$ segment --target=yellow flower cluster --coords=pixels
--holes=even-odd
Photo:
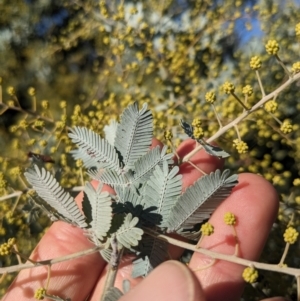
[[[234,92],[235,90],[235,86],[231,83],[227,81],[227,82],[224,83],[222,87],[224,92],[227,94],[230,94]]]
[[[138,11],[136,7],[132,7],[130,10],[130,14],[134,15],[138,13]]]
[[[288,227],[285,231],[283,237],[284,235],[284,240],[286,243],[293,244],[295,243],[298,237],[299,233],[294,227]]]
[[[248,150],[248,145],[243,141],[238,139],[234,139],[233,141],[233,145],[237,150],[239,154],[243,154],[247,152]]]
[[[300,23],[297,23],[295,27],[295,30],[296,36],[300,36]]]
[[[7,181],[5,180],[4,173],[0,171],[0,189],[6,189],[7,187]]]
[[[25,129],[30,125],[28,124],[27,120],[24,119],[20,121],[19,126],[20,128]]]
[[[205,98],[207,102],[211,104],[215,102],[216,100],[216,96],[215,92],[211,91],[212,92],[208,92],[205,94]]]
[[[268,54],[272,55],[276,55],[278,53],[279,49],[279,45],[277,41],[275,40],[270,40],[265,44],[265,48]]]
[[[49,101],[47,100],[42,100],[41,103],[42,108],[45,109],[49,109]]]
[[[271,100],[269,101],[266,103],[265,103],[264,107],[267,112],[273,113],[277,110],[278,106],[277,102],[275,100]]]
[[[9,129],[9,130],[11,133],[15,133],[18,129],[18,126],[14,125],[12,125]]]
[[[253,56],[250,60],[250,64],[249,64],[251,69],[256,70],[260,69],[262,64],[261,59],[257,56]]]
[[[17,176],[21,175],[22,171],[21,167],[17,166],[12,168],[11,167],[10,174],[13,176]]]
[[[46,289],[41,287],[42,288],[38,288],[35,292],[34,297],[36,300],[43,300],[46,293]]]
[[[236,218],[234,214],[230,212],[226,212],[224,215],[224,220],[225,224],[230,225],[232,226],[236,224]]]
[[[11,86],[10,85],[7,89],[7,93],[11,96],[12,96],[16,94],[15,88]]]
[[[0,236],[4,236],[6,233],[6,229],[5,228],[1,226],[0,229]]]
[[[60,108],[62,108],[63,109],[67,107],[67,102],[64,100],[62,100],[62,102],[61,100],[59,104]]]
[[[200,118],[194,118],[192,122],[192,126],[195,127],[201,127],[202,122],[201,122]]]
[[[296,186],[300,186],[300,178],[296,178],[295,180],[294,178],[293,185]]]
[[[242,94],[249,96],[251,96],[253,93],[253,88],[249,85],[247,85],[243,87],[242,90]]]
[[[293,128],[291,123],[289,122],[291,121],[285,120],[282,124],[280,128],[280,129],[282,133],[287,134],[293,131]]]
[[[15,106],[14,100],[8,100],[7,103],[8,106],[11,107]]]
[[[48,143],[46,140],[43,139],[39,141],[39,145],[42,147],[46,147]]]
[[[165,139],[170,141],[173,137],[173,135],[171,131],[170,130],[166,130],[164,133],[164,137]]]
[[[200,139],[204,136],[204,132],[202,128],[200,127],[195,127],[193,131],[193,135],[196,139]]]
[[[79,160],[76,160],[75,165],[77,168],[82,168],[83,166],[83,161],[81,159],[77,159]]]
[[[4,243],[0,245],[0,255],[2,256],[9,255],[13,246],[16,242],[16,239],[15,238],[12,238],[8,239],[7,243]]]
[[[208,236],[212,235],[214,232],[214,226],[208,222],[204,223],[201,227],[201,231],[203,235]]]
[[[36,119],[34,122],[33,126],[36,127],[38,127],[43,128],[45,125],[45,121],[43,120]]]
[[[300,61],[297,62],[292,65],[292,69],[293,73],[299,73],[300,71]]]
[[[27,93],[31,96],[35,96],[36,90],[35,92],[35,88],[31,87],[29,87],[27,92],[29,92]]]
[[[36,143],[36,139],[32,138],[33,139],[29,139],[26,143],[28,146],[32,146]]]
[[[245,281],[249,283],[255,283],[257,281],[258,277],[258,272],[255,268],[251,267],[248,267],[244,269],[242,276]]]

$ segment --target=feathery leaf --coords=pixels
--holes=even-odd
[[[113,146],[103,139],[97,134],[91,130],[84,127],[74,127],[68,135],[72,140],[73,143],[77,144],[79,150],[72,151],[73,155],[77,158],[81,158],[87,167],[87,168],[95,166],[95,167],[108,168],[120,172],[120,165],[118,155],[116,151]]]
[[[109,230],[111,226],[112,215],[111,198],[108,192],[105,191],[101,192],[102,188],[102,185],[99,185],[96,192],[93,187],[90,183],[86,183],[84,190],[88,197],[92,210],[92,220],[90,224],[91,225],[91,229],[96,235],[99,240],[103,240]]]
[[[191,229],[195,224],[199,223],[208,218],[221,202],[229,196],[233,187],[238,183],[238,176],[236,175],[229,176],[230,170],[225,170],[222,175],[219,169],[197,180],[192,186],[188,187],[184,193],[178,198],[176,203],[170,213],[168,223],[168,232],[173,232],[182,229]]]
[[[63,189],[49,171],[47,171],[43,168],[39,169],[38,165],[34,165],[33,168],[28,169],[25,173],[25,176],[30,184],[40,197],[53,208],[61,215],[72,223],[77,225],[82,228],[86,228],[87,226],[85,218],[80,211],[73,197],[67,192]]]
[[[127,107],[124,111],[121,117],[121,121],[117,129],[116,137],[114,145],[121,154],[124,165],[125,170],[134,169],[134,164],[139,158],[147,153],[151,144],[152,140],[153,131],[152,116],[151,112],[147,108],[147,104],[144,104],[141,110],[138,110],[138,105],[135,101],[135,103]]]
[[[132,215],[129,213],[125,218],[122,226],[120,227],[116,233],[116,237],[118,242],[123,246],[128,249],[132,249],[130,247],[137,246],[142,237],[143,233],[143,230],[137,227],[135,227],[137,224],[139,220],[137,217],[132,218]]]
[[[178,175],[179,168],[180,167],[176,166],[169,172],[168,163],[164,160],[162,170],[159,165],[156,166],[153,174],[147,182],[144,189],[143,193],[147,208],[153,206],[158,208],[154,212],[162,215],[162,220],[161,227],[167,227],[167,222],[170,211],[177,199],[181,192],[182,186],[182,175]]]

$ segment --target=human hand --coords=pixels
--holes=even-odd
[[[200,271],[196,270],[210,263],[212,259],[196,252],[193,256],[188,268],[179,262],[169,261],[156,268],[145,280],[131,278],[131,258],[125,258],[122,262],[117,275],[116,286],[121,288],[124,279],[128,279],[134,288],[121,299],[124,301],[145,300],[214,300],[238,300],[243,290],[244,282],[241,275],[244,267],[236,264],[224,261],[218,261],[208,268]],[[252,174],[240,174],[239,183],[234,189],[232,193],[217,209],[213,214],[210,221],[214,226],[215,232],[212,236],[206,237],[201,241],[201,247],[225,254],[234,254],[235,240],[229,227],[224,225],[223,220],[224,213],[229,211],[234,213],[238,219],[236,229],[239,240],[239,256],[252,260],[258,259],[278,210],[278,198],[274,187],[260,176]],[[83,301],[89,296],[89,300],[93,301],[100,300],[107,270],[106,262],[96,253],[76,259],[55,264],[51,268],[51,278],[48,290],[49,294],[56,295],[76,301]],[[35,261],[39,261],[66,255],[84,250],[93,247],[83,234],[82,230],[62,222],[55,222],[49,229],[33,252],[30,258]],[[33,300],[34,291],[38,288],[45,286],[47,277],[47,266],[22,270],[3,298],[2,301],[27,300]],[[191,161],[207,173],[222,167],[222,161],[201,151],[193,157]],[[185,188],[190,185],[202,175],[189,164],[185,163],[180,166],[180,171],[183,175],[183,184]],[[195,141],[187,140],[179,147],[178,152],[181,158],[193,148]],[[177,259],[181,252],[178,248],[171,246],[169,251],[173,259]],[[82,199],[81,193],[76,200]]]

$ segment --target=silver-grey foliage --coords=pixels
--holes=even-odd
[[[111,226],[112,214],[112,207],[111,198],[108,192],[102,191],[102,184],[95,190],[91,184],[87,183],[85,187],[84,191],[87,195],[91,206],[92,220],[90,223],[92,232],[94,232],[98,239],[102,241],[107,234]]]
[[[178,166],[174,166],[170,171],[166,161],[165,160],[162,169],[158,164],[153,172],[153,174],[147,182],[144,189],[145,201],[148,207],[154,206],[157,209],[153,212],[160,214],[162,217],[161,227],[167,227],[168,218],[171,210],[181,192],[182,186],[182,175],[178,174],[179,168]]]
[[[114,146],[121,153],[125,171],[133,168],[135,163],[139,158],[147,153],[152,142],[153,130],[152,116],[151,112],[147,110],[147,106],[145,103],[140,111],[138,109],[138,105],[139,104],[135,103],[124,110],[123,114],[121,116],[121,121],[117,129],[115,141]]]
[[[114,170],[120,173],[120,165],[117,152],[115,150],[112,145],[108,143],[105,139],[102,139],[99,135],[88,129],[83,127],[74,127],[69,134],[69,136],[72,140],[73,143],[77,144],[78,148],[77,152],[75,152],[77,158],[81,158],[86,166],[90,167],[95,166],[99,168],[106,168]]]
[[[133,253],[137,256],[133,263],[133,277],[145,276],[154,268],[162,262],[168,259],[167,246],[165,242],[146,234],[150,232],[157,233],[176,232],[184,236],[194,239],[199,236],[199,231],[193,227],[207,219],[220,203],[230,194],[232,189],[237,183],[237,175],[230,176],[228,169],[222,173],[218,170],[199,179],[182,194],[182,177],[179,173],[179,167],[173,162],[173,154],[167,153],[167,146],[151,148],[152,136],[152,115],[145,103],[140,111],[136,102],[125,109],[121,117],[120,123],[113,122],[105,128],[106,139],[102,138],[96,133],[84,127],[75,127],[70,131],[69,136],[78,148],[71,152],[76,159],[82,159],[89,175],[102,183],[96,189],[89,183],[84,186],[84,196],[82,205],[83,215],[71,195],[63,189],[49,171],[40,166],[34,165],[25,174],[28,181],[44,201],[36,198],[36,203],[43,208],[55,218],[69,222],[85,229],[85,235],[97,246],[101,248],[100,253],[107,262],[117,264],[119,255],[126,251]],[[226,153],[219,148],[208,145],[205,149],[211,154],[220,157],[227,157]],[[113,289],[104,300],[117,300],[121,295],[119,291]],[[103,183],[115,189],[115,195],[111,195],[103,190]],[[193,128],[187,123],[182,122],[184,130],[191,136]]]
[[[236,174],[229,177],[230,170],[225,170],[222,175],[219,169],[206,176],[204,176],[195,182],[193,186],[190,186],[178,199],[171,211],[167,222],[168,226],[168,232],[173,232],[182,229],[191,229],[195,224],[199,223],[208,218],[221,202],[229,196],[233,187],[238,183],[238,178]]]
[[[28,169],[25,173],[25,176],[33,188],[42,199],[55,210],[59,213],[58,214],[71,223],[83,228],[87,228],[87,223],[85,222],[85,218],[80,211],[73,197],[61,187],[57,181],[52,175],[51,173],[44,168],[40,169],[37,165],[33,165],[33,167]]]

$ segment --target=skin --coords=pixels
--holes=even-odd
[[[120,300],[125,301],[171,300],[200,301],[208,300],[217,301],[228,300],[232,301],[239,300],[245,284],[241,276],[244,267],[224,261],[218,261],[208,268],[200,271],[200,268],[210,263],[212,259],[198,253],[193,255],[192,259],[188,267],[174,260],[167,261],[159,266],[144,279],[130,279],[132,256],[123,259],[116,280],[116,286],[121,287],[122,279],[129,279],[131,284],[131,290]],[[237,218],[236,229],[240,247],[239,256],[247,259],[258,260],[278,210],[278,196],[272,185],[260,176],[247,173],[239,174],[239,183],[234,189],[232,193],[215,211],[211,217],[210,222],[216,227],[213,236],[205,237],[201,243],[201,247],[226,254],[234,254],[235,242],[231,227],[225,225],[223,221],[223,214],[229,211],[235,214]],[[50,283],[48,293],[54,295],[71,298],[72,301],[83,301],[89,296],[90,301],[100,300],[102,290],[105,280],[107,266],[103,259],[97,253],[70,261],[59,263],[52,266]],[[88,249],[93,246],[82,233],[82,230],[62,222],[55,222],[49,229],[33,252],[30,259],[37,260],[43,260],[69,254]],[[2,301],[27,300],[34,300],[33,296],[36,289],[45,286],[47,275],[47,267],[39,267],[21,271],[16,279],[8,290]],[[217,158],[210,156],[201,150],[190,160],[208,174],[218,168],[222,168],[223,162]],[[202,174],[185,162],[179,167],[183,177],[183,190],[197,180]],[[194,147],[194,142],[188,139],[178,149],[178,154],[182,157]],[[178,258],[183,250],[171,246],[169,251],[173,259]],[[82,199],[82,193],[76,198],[79,203]],[[152,146],[159,144],[155,139]],[[278,297],[271,300],[284,300]]]

